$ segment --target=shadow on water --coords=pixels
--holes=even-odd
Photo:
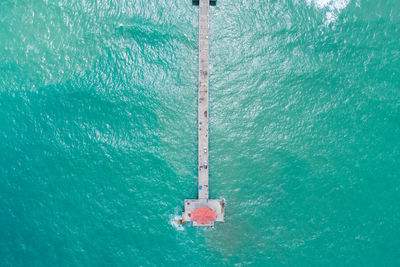
[[[0,131],[2,138],[1,146],[0,177],[7,177],[2,186],[2,196],[14,210],[2,210],[1,215],[10,219],[2,228],[8,249],[25,254],[19,261],[25,262],[33,258],[32,264],[39,263],[43,256],[50,262],[58,262],[57,255],[64,259],[74,258],[73,262],[77,264],[87,260],[82,252],[97,253],[90,243],[93,239],[108,251],[105,262],[112,263],[123,250],[125,254],[147,244],[136,240],[145,240],[167,226],[171,191],[168,180],[175,177],[174,171],[164,159],[165,152],[158,135],[159,128],[158,113],[163,110],[163,104],[158,101],[157,92],[148,87],[144,88],[133,81],[107,77],[98,74],[101,70],[95,69],[66,82],[37,88],[36,92],[28,91],[5,92],[0,97],[2,110]],[[47,244],[51,244],[55,251],[48,249]],[[20,235],[22,240],[11,238]],[[25,248],[19,248],[22,242]],[[139,259],[132,258],[133,262]]]
[[[249,255],[258,255],[248,262],[260,264],[266,261],[283,264],[290,263],[290,256],[288,252],[288,247],[295,246],[305,237],[302,233],[304,229],[304,225],[310,218],[306,212],[302,219],[296,217],[300,209],[307,209],[308,204],[305,200],[307,194],[312,194],[312,183],[313,175],[308,162],[296,153],[286,150],[265,150],[262,154],[258,154],[256,159],[252,161],[252,169],[246,168],[246,162],[251,161],[251,157],[246,159],[243,155],[252,155],[252,148],[247,145],[247,150],[243,147],[237,159],[231,159],[230,163],[238,162],[229,166],[219,166],[219,170],[223,170],[223,177],[214,179],[219,180],[224,179],[224,187],[228,189],[221,194],[227,199],[226,218],[226,223],[217,226],[218,230],[208,236],[208,242],[213,244],[218,252],[228,258],[228,262],[235,262],[239,263],[250,259]],[[232,155],[229,150],[223,152]],[[230,242],[225,242],[228,235]],[[296,225],[303,225],[296,229]]]

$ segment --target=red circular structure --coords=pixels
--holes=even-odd
[[[197,223],[203,224],[207,224],[211,222],[216,220],[216,211],[211,209],[207,207],[200,207],[195,210],[191,212],[191,220],[193,221],[197,221]]]

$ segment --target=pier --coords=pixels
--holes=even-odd
[[[209,137],[209,103],[208,99],[209,85],[209,22],[210,0],[193,1],[199,5],[199,56],[198,87],[198,188],[198,199],[186,199],[184,202],[184,210],[182,216],[182,223],[191,222],[193,226],[209,226],[214,227],[214,222],[224,222],[225,204],[224,199],[218,200],[209,199]],[[210,1],[215,4],[215,0]]]

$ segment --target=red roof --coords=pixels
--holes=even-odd
[[[191,212],[191,220],[193,221],[197,221],[197,223],[204,224],[210,223],[210,221],[215,221],[216,219],[216,211],[211,209],[207,207],[200,207],[195,210]]]

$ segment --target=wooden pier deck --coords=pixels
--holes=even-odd
[[[214,221],[224,221],[224,200],[209,200],[209,140],[209,103],[208,99],[209,85],[209,24],[210,0],[199,0],[199,61],[198,84],[198,199],[193,199],[185,200],[185,209],[182,217],[183,221],[192,221],[193,226],[214,226]],[[215,216],[207,222],[202,222],[194,221],[191,215],[192,212],[204,207],[208,207],[210,210],[210,214],[215,211]]]
[[[198,199],[208,199],[209,195],[209,179],[208,156],[208,135],[209,131],[208,112],[209,108],[208,101],[209,79],[209,7],[210,9],[209,0],[200,0],[199,5],[199,65],[198,82],[199,80],[198,89],[198,168]]]

